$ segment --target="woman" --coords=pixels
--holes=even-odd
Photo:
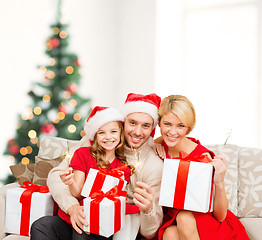
[[[214,169],[214,180],[215,192],[213,204],[213,213],[204,213],[168,208],[162,225],[159,230],[159,240],[177,240],[186,239],[195,240],[199,239],[204,240],[228,240],[237,239],[242,240],[249,239],[242,224],[234,214],[228,210],[228,202],[225,191],[224,180],[226,169],[225,159],[223,157],[215,156],[213,152],[202,146],[198,140],[186,136],[193,130],[195,123],[195,112],[193,104],[185,97],[180,95],[171,95],[162,100],[159,110],[161,138],[156,139],[154,149],[157,154],[162,158],[179,158],[179,152],[182,151],[187,153],[193,157],[204,154],[211,158]]]

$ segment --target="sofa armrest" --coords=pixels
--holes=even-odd
[[[0,220],[0,239],[2,239],[6,236],[4,231],[5,225],[5,215],[6,197],[6,190],[10,188],[14,188],[19,187],[19,184],[17,182],[13,182],[15,183],[12,183],[5,185],[1,187],[0,188]]]

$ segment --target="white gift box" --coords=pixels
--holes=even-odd
[[[85,181],[81,194],[84,197],[89,197],[91,192],[92,188],[94,185],[95,179],[96,181],[99,173],[99,170],[91,168],[90,168],[89,172]],[[105,175],[105,178],[103,183],[101,183],[102,187],[102,188],[98,189],[104,191],[102,192],[106,192],[108,191],[119,184],[120,179],[112,176],[110,175],[108,175],[102,174]],[[126,181],[122,179],[121,181],[124,181],[123,190],[125,189],[127,183]]]
[[[89,232],[106,237],[108,237],[112,235],[116,232],[123,228],[125,224],[125,216],[126,198],[121,196],[120,197],[116,197],[121,201],[120,213],[118,211],[118,217],[119,215],[120,214],[120,220],[118,226],[120,223],[120,227],[119,229],[115,229],[116,227],[114,222],[118,220],[115,218],[115,211],[117,211],[115,208],[115,202],[105,197],[99,204],[99,212],[95,211],[95,216],[99,217],[99,221],[98,222],[94,220],[94,216],[90,216],[90,208],[91,202],[95,200],[88,197],[83,200],[84,211],[86,215],[86,219],[88,223],[87,227],[84,226],[84,231]],[[95,232],[94,230],[95,227]]]
[[[211,212],[213,209],[213,198],[214,194],[213,185],[213,167],[211,164],[207,163],[191,161],[189,167],[186,185],[185,194],[184,205],[182,209],[193,211],[202,212]],[[160,193],[159,205],[168,207],[175,208],[176,203],[174,201],[175,193],[177,182],[177,178],[180,160],[178,159],[165,159],[164,164],[162,178]]]
[[[24,188],[14,188],[10,189],[7,189],[6,194],[6,208],[5,231],[7,233],[11,233],[21,235],[20,230],[21,225],[22,205],[20,202],[20,198],[22,194],[25,190]],[[45,193],[33,192],[31,200],[31,208],[30,210],[29,229],[25,230],[28,231],[28,237],[30,233],[30,228],[33,222],[43,216],[49,215],[53,215],[54,206],[54,202],[52,198],[50,193]]]

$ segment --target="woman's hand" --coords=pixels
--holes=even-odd
[[[64,184],[68,185],[72,185],[75,182],[74,177],[73,169],[71,167],[61,172],[59,175],[61,179],[64,183]]]
[[[223,186],[224,184],[224,180],[226,172],[226,161],[224,157],[222,156],[215,156],[211,164],[212,164],[215,170],[214,173],[214,184],[217,186]]]
[[[153,149],[156,155],[158,155],[161,159],[165,159],[166,157],[166,153],[164,148],[161,144],[157,143],[154,143],[153,145]]]

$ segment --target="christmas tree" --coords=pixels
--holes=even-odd
[[[43,82],[34,83],[32,90],[28,93],[31,98],[32,102],[31,106],[27,108],[23,114],[19,114],[18,119],[18,124],[14,138],[8,141],[4,155],[10,155],[16,165],[21,162],[24,164],[33,163],[38,152],[39,142],[44,136],[54,136],[74,140],[79,140],[84,134],[83,128],[86,118],[90,112],[90,106],[89,108],[90,99],[82,97],[78,94],[78,88],[80,80],[80,64],[77,55],[68,51],[68,44],[69,36],[67,31],[68,25],[61,22],[61,2],[59,1],[58,6],[58,10],[56,23],[50,26],[52,30],[52,35],[46,40],[46,53],[49,58],[47,66],[38,66],[43,73]],[[13,182],[15,179],[10,174],[5,181],[5,183]]]

